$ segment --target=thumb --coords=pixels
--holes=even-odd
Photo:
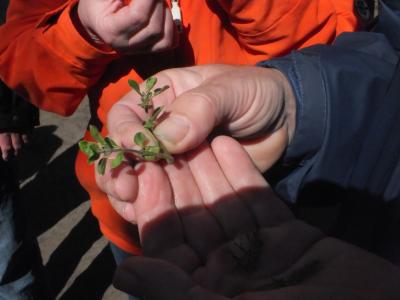
[[[165,112],[154,132],[171,153],[181,153],[197,147],[205,140],[216,127],[233,137],[246,139],[258,137],[271,132],[282,126],[284,115],[284,91],[280,76],[276,74],[277,71],[254,67],[238,67],[208,78],[197,87],[179,95],[170,105],[165,108]]]
[[[165,108],[164,115],[155,129],[154,133],[157,137],[167,148],[172,153],[181,153],[194,148],[201,144],[219,123],[223,114],[218,107],[217,103],[218,101],[215,96],[209,95],[206,89],[202,87],[199,87],[183,94],[167,107]]]

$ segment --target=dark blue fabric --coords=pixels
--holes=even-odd
[[[343,33],[332,46],[319,45],[295,52],[286,57],[263,62],[261,66],[277,68],[287,76],[295,93],[297,104],[297,121],[295,135],[282,160],[269,174],[275,189],[285,201],[299,205],[326,205],[338,202],[342,203],[337,222],[333,230],[336,235],[371,250],[378,252],[400,265],[400,90],[400,75],[395,72],[399,60],[400,38],[400,16],[393,10],[394,5],[381,3],[379,21],[372,32]]]
[[[26,232],[25,215],[19,198],[16,192],[15,183],[13,183],[14,186],[7,186],[0,194],[0,299],[15,300],[42,299],[45,300],[50,298],[44,292],[45,287],[43,282],[39,282],[38,277],[42,278],[41,262],[39,248],[35,240],[29,237]],[[13,178],[12,173],[8,172],[8,178]],[[1,165],[7,167],[7,164],[2,162]],[[8,170],[4,167],[3,170]]]
[[[15,210],[15,198],[12,193],[5,193],[1,195],[0,202],[0,258],[0,299],[14,300],[33,299],[32,288],[34,281],[34,277],[31,271],[31,263],[27,254],[23,249],[25,247],[22,241],[21,236],[16,224],[21,216]]]

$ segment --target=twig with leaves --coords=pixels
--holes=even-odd
[[[95,142],[83,140],[79,142],[79,149],[88,156],[88,164],[98,161],[97,168],[97,172],[102,176],[105,172],[106,166],[109,160],[111,161],[110,167],[113,169],[119,167],[125,159],[125,153],[131,153],[135,159],[139,161],[155,161],[164,160],[168,163],[173,163],[174,159],[161,142],[157,138],[153,132],[163,108],[161,106],[154,109],[153,102],[153,98],[166,90],[170,86],[165,86],[153,89],[157,82],[157,77],[149,77],[145,83],[145,90],[141,91],[138,83],[133,80],[127,81],[133,90],[140,95],[140,102],[138,105],[143,108],[146,113],[152,111],[150,117],[142,123],[146,133],[140,132],[136,133],[133,139],[134,143],[140,149],[129,148],[125,148],[119,145],[109,137],[103,137],[97,128],[90,124],[89,131]],[[117,154],[113,158],[110,156],[115,153]]]

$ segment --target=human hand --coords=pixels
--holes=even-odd
[[[158,52],[172,48],[176,43],[176,29],[170,12],[163,0],[134,0],[127,4],[120,0],[80,0],[78,5],[77,12],[78,18],[90,39],[101,46],[107,45],[118,51],[131,54],[147,52]]]
[[[2,132],[4,133],[0,133],[0,148],[3,161],[7,161],[13,157],[16,157],[20,152],[24,145],[26,145],[29,141],[30,134],[25,132]]]
[[[168,85],[172,87],[153,99],[154,107],[165,106],[165,118],[154,130],[158,137],[172,153],[181,153],[196,147],[205,140],[216,127],[225,129],[225,133],[240,138],[242,144],[248,152],[259,169],[263,171],[270,167],[282,154],[294,129],[293,102],[288,84],[280,73],[276,70],[252,67],[236,67],[224,65],[212,65],[207,66],[168,70],[156,75],[159,86]],[[97,184],[107,195],[116,211],[128,221],[135,222],[134,202],[140,197],[150,197],[151,188],[144,189],[141,178],[148,176],[140,163],[133,167],[125,164],[117,170],[107,170],[103,176],[97,176]],[[112,108],[109,114],[108,129],[112,139],[124,148],[135,148],[133,137],[137,131],[143,131],[143,122],[147,117],[142,108],[138,106],[139,98],[136,91],[128,94]],[[178,115],[178,125],[164,125],[173,115]],[[170,143],[168,136],[182,138],[180,142]],[[189,129],[184,138],[182,131],[185,127]],[[153,176],[151,180],[158,182],[157,176]],[[186,184],[185,180],[180,180],[181,185]]]
[[[143,299],[159,300],[192,300],[199,299],[220,300],[229,299],[252,300],[264,299],[285,300],[305,299],[310,300],[330,299],[335,300],[396,300],[400,292],[400,270],[383,259],[341,241],[323,236],[320,231],[294,218],[287,207],[272,193],[266,182],[238,143],[230,138],[221,136],[213,140],[210,148],[203,146],[188,155],[191,174],[187,173],[196,183],[197,189],[190,186],[186,189],[172,182],[173,190],[160,186],[163,191],[170,190],[156,201],[140,200],[137,204],[139,226],[144,256],[129,258],[119,266],[114,282],[117,288]],[[178,201],[174,205],[171,191],[177,194]],[[171,174],[177,171],[172,165]]]
[[[277,161],[290,141],[295,127],[295,101],[290,85],[284,76],[277,70],[258,67],[237,67],[226,65],[209,65],[205,66],[166,70],[155,75],[160,86],[168,85],[172,87],[153,99],[154,107],[163,106],[164,115],[159,120],[154,131],[157,137],[171,153],[183,153],[198,146],[211,134],[225,134],[237,138],[248,152],[259,169],[264,171]],[[108,127],[113,138],[128,148],[133,146],[132,134],[142,126],[142,122],[146,117],[138,105],[138,96],[136,92],[129,93],[110,110],[108,121]]]

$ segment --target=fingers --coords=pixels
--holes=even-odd
[[[154,42],[150,49],[151,52],[160,52],[177,47],[179,43],[179,37],[178,30],[173,20],[172,15],[168,7],[164,8],[165,19],[164,23],[163,34],[159,37],[161,37],[159,40]]]
[[[204,299],[215,300],[227,300],[227,298],[219,296],[196,285],[186,273],[174,265],[161,260],[142,257],[132,257],[123,262],[118,268],[114,278],[114,283],[115,287],[124,291],[141,299],[166,300],[200,300]]]
[[[98,40],[92,33],[99,37],[102,41],[117,51],[131,54],[147,52],[155,52],[164,51],[171,48],[176,45],[177,32],[170,12],[164,1],[158,0],[135,0],[126,5],[121,1],[85,1],[85,3],[79,3],[78,14],[82,24],[94,41]]]
[[[111,137],[117,142],[122,143],[125,147],[129,147],[133,145],[133,135],[138,131],[143,131],[143,121],[150,117],[138,104],[140,103],[140,97],[135,91],[131,91],[112,107],[108,115],[108,131]],[[164,113],[161,118],[168,115],[168,111],[166,111],[168,104],[172,103],[177,96],[194,87],[199,85],[207,74],[217,73],[220,68],[215,66],[204,69],[199,69],[198,67],[177,69],[172,69],[156,74],[157,82],[156,88],[158,87],[169,86],[169,88],[157,96],[153,98],[154,107],[162,106]],[[180,130],[185,130],[179,127],[175,129],[174,135],[179,135]],[[139,85],[141,90],[144,90],[145,82]],[[221,67],[223,71],[227,67]]]
[[[251,160],[248,155],[238,142],[229,137],[221,136],[213,140],[212,144],[212,148],[216,158],[226,178],[245,205],[251,212],[260,227],[268,226],[292,219],[292,214],[285,204],[276,196]]]
[[[136,215],[133,202],[124,201],[119,198],[114,197],[109,194],[107,195],[111,205],[116,212],[125,220],[133,224],[137,224],[136,217]]]
[[[141,164],[140,174],[138,174],[138,194],[135,203],[135,211],[143,248],[145,253],[152,256],[160,252],[164,249],[170,249],[182,243],[182,236],[181,225],[174,204],[172,191],[169,182],[169,180],[161,166],[155,163],[146,162]]]
[[[215,218],[222,228],[228,239],[234,237],[240,233],[254,230],[256,224],[253,220],[251,215],[236,194],[221,169],[210,148],[206,145],[202,145],[197,149],[188,157],[189,165],[202,197],[203,203]],[[239,172],[235,175],[240,176],[241,172]],[[225,155],[231,155],[229,152]]]
[[[177,159],[174,164],[165,166],[165,170],[168,175],[174,195],[175,205],[178,211],[182,223],[183,231],[187,244],[191,246],[204,263],[209,253],[220,245],[226,238],[225,234],[222,229],[216,218],[212,215],[203,202],[202,195],[193,176],[190,168],[186,159]],[[204,166],[200,165],[196,172],[207,174],[207,170]]]
[[[180,153],[198,146],[216,128],[225,132],[229,135],[240,138],[253,138],[278,130],[284,123],[284,98],[285,90],[281,83],[282,75],[276,75],[276,71],[254,67],[232,67],[220,73],[209,75],[197,86],[179,96],[165,109],[169,114],[159,123],[155,130],[155,134],[159,137],[169,150],[174,153]]]
[[[132,257],[124,261],[117,269],[114,279],[114,284],[116,288],[142,299],[164,299],[180,299],[185,300],[184,295],[193,285],[192,281],[184,271],[162,260],[147,258]]]
[[[107,167],[105,174],[101,176],[96,173],[96,181],[98,186],[107,194],[114,209],[126,220],[133,223],[137,223],[134,203],[138,198],[141,186],[138,177],[142,176],[144,165],[141,163],[137,163],[134,168],[130,163],[123,163],[119,168],[112,170]],[[126,99],[115,105],[113,107],[108,115],[108,131],[110,136],[116,143],[124,148],[133,149],[140,149],[134,142],[134,137],[137,132],[143,132],[146,136],[147,134],[143,127],[143,121],[147,116],[142,108],[138,107],[139,97],[134,91],[125,96]],[[129,158],[129,153],[125,155]],[[147,137],[150,139],[153,137]]]
[[[1,133],[0,136],[0,146],[2,158],[4,161],[8,161],[14,154],[14,150],[12,144],[11,134],[7,133]]]
[[[132,34],[128,41],[130,48],[135,49],[135,52],[155,52],[164,51],[173,47],[177,43],[175,28],[172,18],[171,14],[168,8],[164,6],[162,2],[155,5],[154,12],[150,18],[148,24],[142,29],[134,34]]]
[[[128,5],[128,10],[131,15],[130,14],[131,19],[126,21],[132,22],[131,23],[131,27],[142,28],[148,23],[149,16],[151,16],[152,15],[154,11],[156,6],[158,6],[163,3],[163,1],[157,0],[132,0]]]
[[[14,150],[14,156],[17,156],[20,152],[22,148],[24,143],[20,133],[11,133],[11,139],[12,147]]]
[[[25,133],[21,134],[21,137],[24,145],[29,144],[32,137],[32,132],[28,132],[30,133]]]
[[[154,131],[156,135],[171,152],[176,153],[180,153],[194,148],[203,142],[213,129],[218,125],[222,118],[219,108],[213,98],[206,94],[192,90],[177,98],[167,109],[167,116],[157,126]]]
[[[185,270],[189,271],[195,269],[200,263],[198,256],[186,243],[184,237],[181,221],[174,204],[173,192],[170,186],[170,182],[161,166],[155,163],[143,163],[141,173],[138,177],[139,187],[139,192],[134,207],[141,240],[141,246],[145,255],[161,258],[173,263]],[[186,181],[181,184],[188,184]]]
[[[139,103],[138,98],[135,94],[131,92],[124,97],[123,100],[128,98],[129,105],[127,105],[122,101],[113,106],[108,115],[108,130],[109,134],[114,141],[118,144],[126,148],[130,148],[135,147],[134,140],[134,135],[138,132],[144,132],[143,121],[146,117],[143,109],[139,108],[137,104]]]
[[[137,197],[139,187],[138,178],[137,180],[138,173],[135,169],[125,163],[123,163],[118,169],[110,170],[109,166],[106,166],[106,171],[103,175],[99,175],[96,171],[96,182],[100,189],[107,194],[111,204],[118,214],[127,221],[136,224],[136,216],[133,205]]]
[[[256,166],[261,172],[265,172],[273,166],[283,154],[288,144],[288,134],[287,127],[285,124],[283,127],[273,133],[262,136],[263,137],[247,140],[240,140],[240,143],[249,155]]]
[[[16,132],[13,132],[9,133],[0,133],[0,147],[2,158],[3,160],[7,161],[13,157],[16,157],[21,151],[23,147],[23,146],[29,142],[29,135],[27,134],[23,134]]]

